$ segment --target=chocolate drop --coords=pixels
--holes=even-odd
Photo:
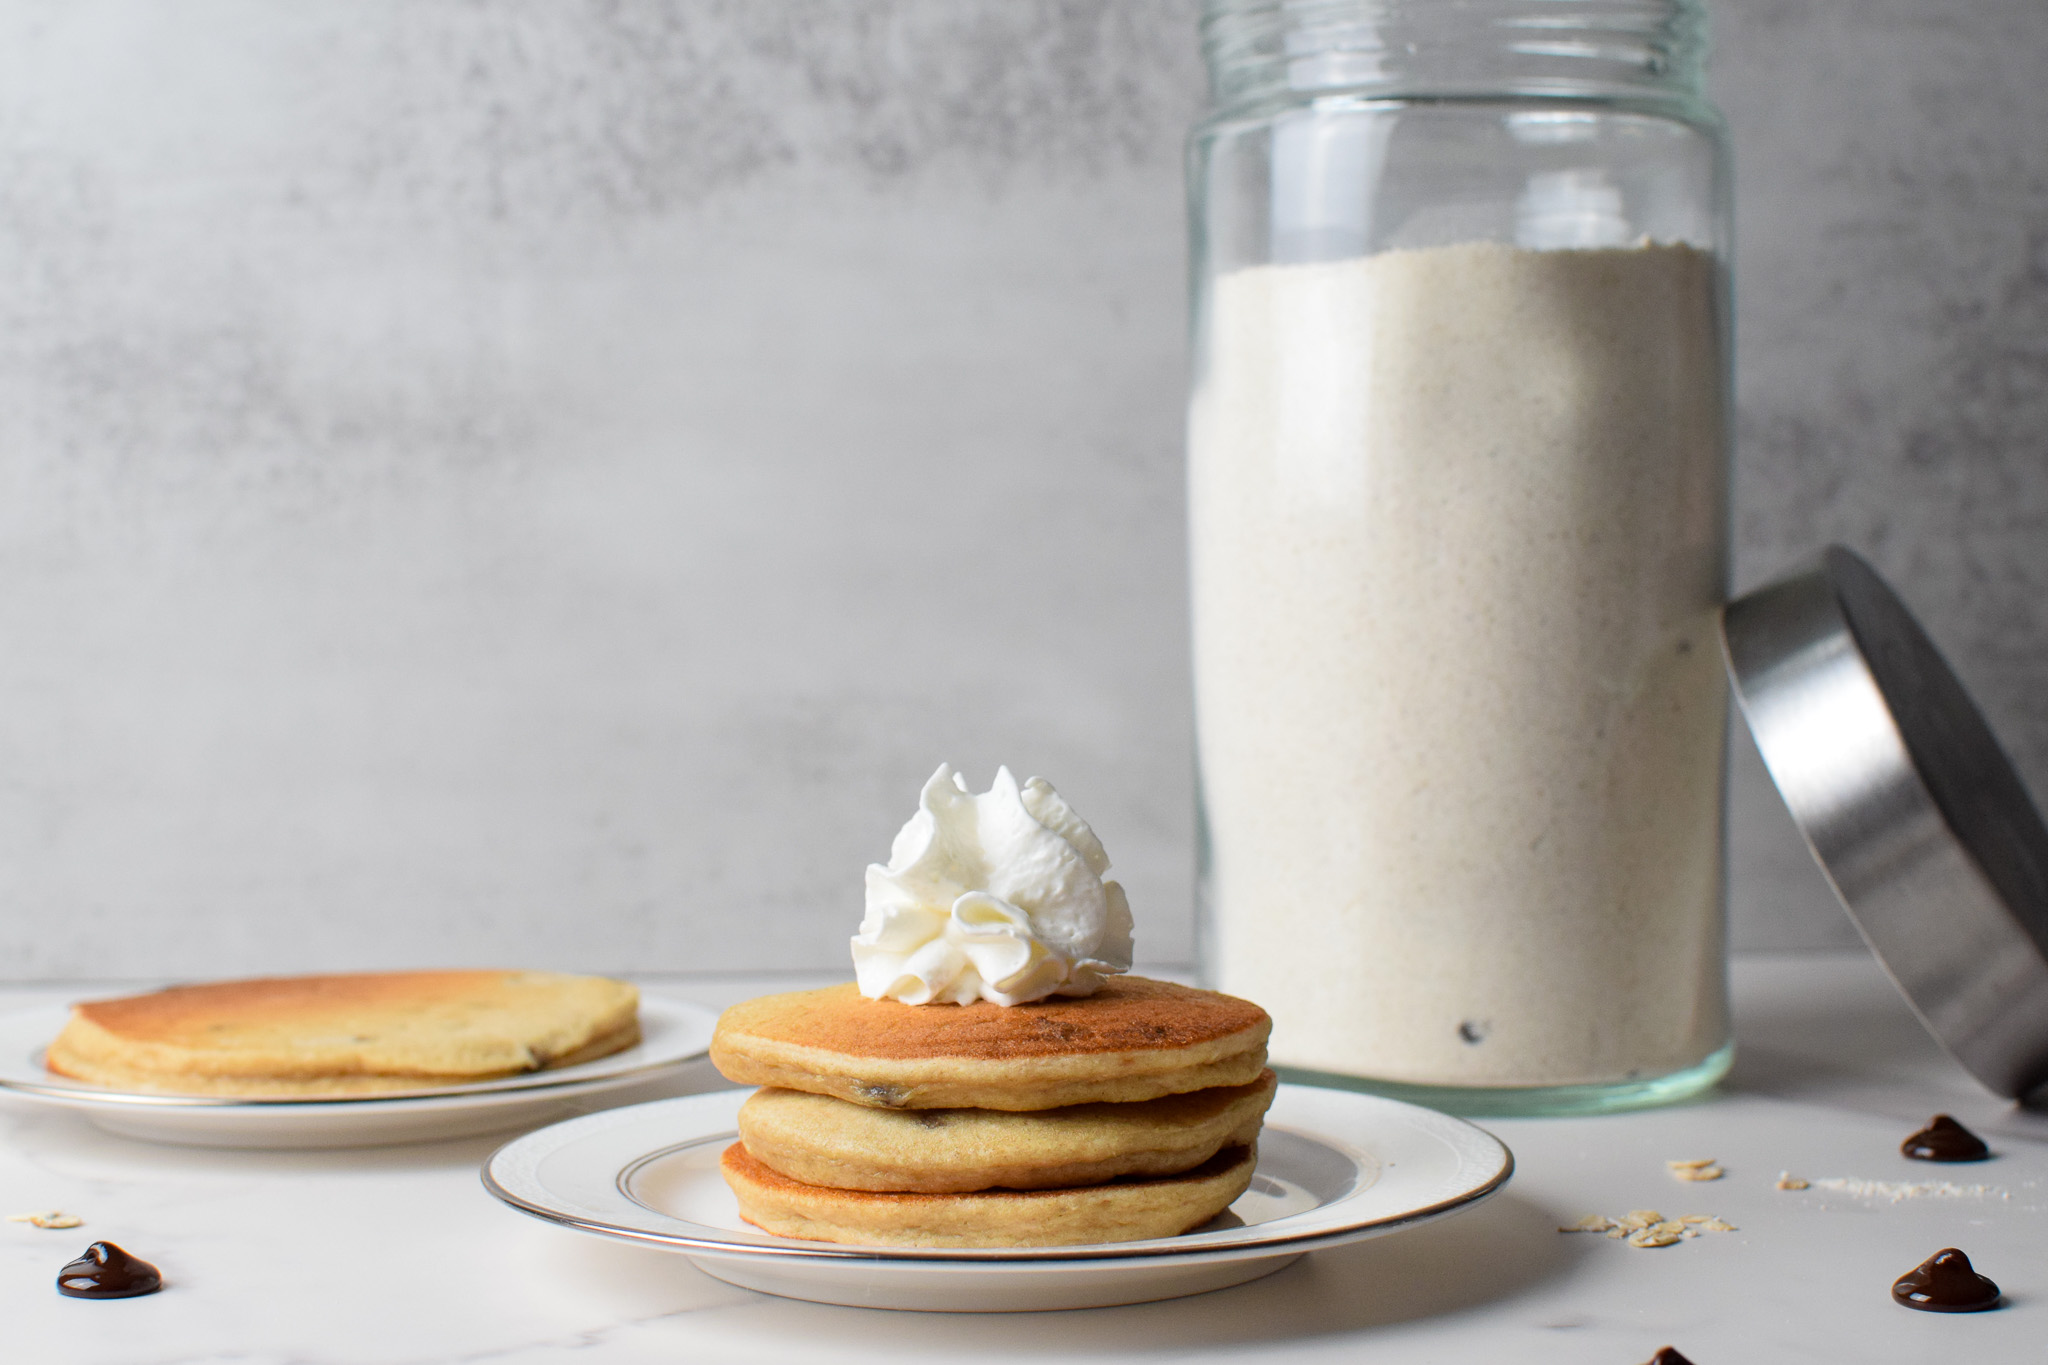
[[[2000,1289],[1994,1282],[1975,1271],[1966,1255],[1958,1249],[1946,1247],[1895,1282],[1891,1292],[1895,1301],[1905,1306],[1925,1311],[1946,1312],[1974,1312],[1993,1308],[2000,1299]]]
[[[1920,1130],[1907,1137],[1901,1145],[1901,1151],[1908,1158],[1938,1162],[1966,1162],[1986,1159],[1990,1154],[1988,1147],[1980,1138],[1947,1114],[1937,1114]]]
[[[65,1296],[92,1299],[127,1298],[153,1293],[162,1289],[162,1279],[157,1267],[132,1256],[113,1243],[101,1241],[92,1243],[81,1257],[67,1264],[57,1275],[57,1290]]]
[[[1646,1365],[1694,1365],[1674,1347],[1667,1345],[1659,1349]]]

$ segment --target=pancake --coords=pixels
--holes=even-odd
[[[1262,1073],[1270,1021],[1260,1007],[1232,996],[1140,977],[1116,976],[1089,997],[1057,997],[1008,1007],[989,1003],[911,1005],[862,997],[853,984],[756,998],[724,1011],[711,1044],[711,1059],[723,1075],[738,1083],[809,1092],[885,1109],[972,1108],[1023,1111],[1099,1102],[1127,1103],[1215,1087],[1249,1085]]]
[[[875,1191],[946,1193],[996,1188],[1041,1189],[1097,1184],[1120,1177],[1173,1175],[1203,1164],[1226,1146],[1253,1146],[1277,1084],[1270,1069],[1249,1086],[1223,1087],[1129,1103],[1096,1103],[1029,1112],[964,1109],[884,1110],[814,1094],[778,1089],[760,1090],[742,1106],[737,1122],[749,1155],[780,1174],[809,1184]]]
[[[190,1094],[311,1097],[379,1093],[495,1078],[590,1060],[633,1045],[639,1038],[636,987],[606,978],[545,972],[491,970],[376,973],[257,979],[180,986],[148,994],[81,1003],[46,1054],[46,1066],[57,1074],[124,1089]]]
[[[789,1179],[753,1158],[736,1142],[721,1157],[722,1173],[738,1199],[742,1218],[764,1230],[785,1237],[886,1246],[943,1247],[1061,1246],[1170,1237],[1197,1229],[1228,1207],[1248,1186],[1256,1164],[1251,1147],[1229,1147],[1192,1170],[1172,1176],[1125,1180],[1079,1188],[965,1193],[888,1193],[820,1187]]]

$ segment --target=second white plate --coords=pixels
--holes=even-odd
[[[1242,1283],[1279,1270],[1308,1251],[1392,1233],[1471,1207],[1506,1184],[1514,1162],[1505,1145],[1469,1123],[1415,1105],[1356,1093],[1283,1084],[1260,1139],[1258,1167],[1250,1189],[1207,1228],[1176,1238],[1083,1246],[1007,1249],[884,1248],[800,1241],[773,1236],[742,1222],[717,1167],[720,1151],[736,1138],[735,1115],[749,1091],[726,1091],[641,1104],[562,1122],[514,1140],[490,1157],[482,1176],[489,1191],[516,1209],[581,1231],[682,1253],[707,1273],[731,1283],[789,1297],[856,1306],[946,1311],[1005,1311],[1080,1308],[1171,1298]]]
[[[32,1009],[0,1018],[0,1089],[23,1101],[78,1111],[96,1126],[119,1135],[175,1144],[251,1148],[332,1148],[430,1141],[531,1126],[573,1113],[592,1096],[662,1079],[706,1054],[716,1020],[715,1012],[687,1002],[643,996],[640,1006],[642,1038],[634,1047],[576,1066],[418,1092],[311,1100],[250,1100],[123,1091],[53,1075],[42,1066],[42,1050],[69,1017],[65,1008]]]

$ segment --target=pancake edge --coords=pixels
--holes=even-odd
[[[1031,1111],[1095,1102],[1132,1102],[1203,1089],[1250,1084],[1266,1068],[1263,1036],[1242,1038],[1245,1050],[1191,1063],[1186,1052],[1092,1053],[1073,1058],[1030,1058],[1000,1062],[930,1061],[865,1065],[858,1073],[836,1070],[852,1058],[818,1049],[776,1045],[771,1059],[713,1045],[712,1061],[722,1075],[736,1083],[805,1091],[882,1109],[976,1108],[1013,1111]],[[1106,1075],[1100,1063],[1107,1056],[1117,1059]]]

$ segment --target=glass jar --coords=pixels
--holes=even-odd
[[[1702,96],[1703,24],[1695,0],[1208,0],[1203,30],[1214,105],[1191,139],[1194,355],[1189,470],[1204,972],[1212,984],[1267,1006],[1282,1073],[1479,1113],[1587,1112],[1669,1101],[1710,1086],[1729,1065],[1722,837],[1726,690],[1716,628],[1727,577],[1728,175],[1722,124]]]

